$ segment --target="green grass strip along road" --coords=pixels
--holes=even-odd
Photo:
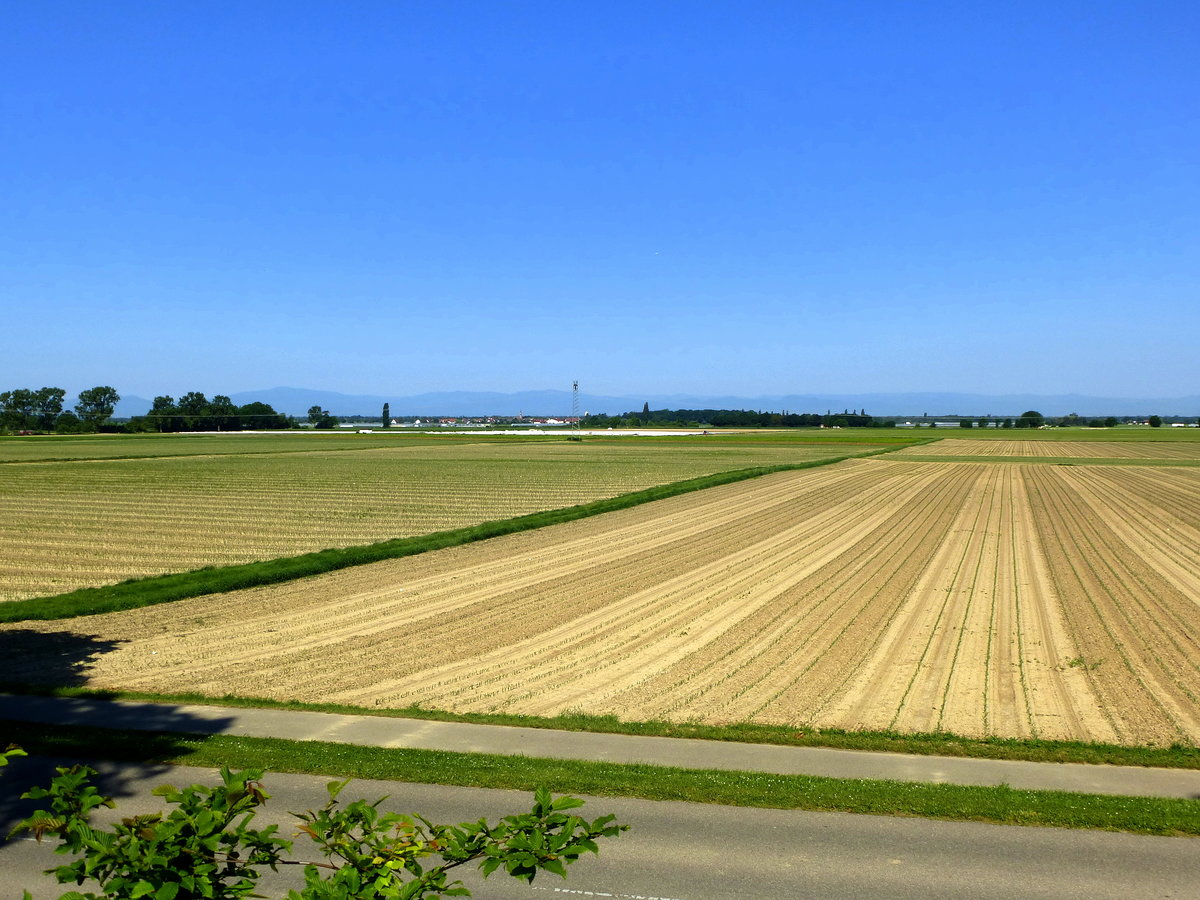
[[[208,737],[2,722],[2,734],[32,754],[129,761],[184,764],[204,767],[263,768],[269,771],[522,790],[544,787],[550,791],[769,808],[817,810],[979,821],[995,823],[1113,830],[1162,835],[1200,835],[1200,800],[1108,796],[984,787],[779,775],[403,749],[372,748],[333,743],[227,736]]]
[[[585,518],[715,486],[741,481],[777,472],[822,467],[849,459],[894,451],[899,446],[862,453],[796,463],[728,471],[653,487],[589,503],[424,535],[237,565],[207,568],[181,573],[128,580],[114,585],[81,589],[60,595],[9,601],[0,605],[0,622],[61,619],[147,606],[205,595],[283,582],[383,560],[394,559]]]
[[[1125,746],[1094,742],[994,737],[966,737],[947,732],[910,733],[890,731],[852,731],[801,726],[780,726],[745,722],[722,725],[660,721],[628,721],[615,716],[568,713],[550,717],[497,713],[457,713],[416,706],[394,709],[234,696],[213,697],[195,693],[167,694],[8,683],[0,680],[0,690],[8,693],[107,700],[128,700],[227,707],[272,709],[507,726],[577,732],[698,739],[703,740],[984,759],[1192,769],[1200,769],[1200,746],[1178,744],[1167,746]]]

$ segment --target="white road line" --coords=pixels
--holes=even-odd
[[[612,900],[681,900],[681,898],[674,898],[650,895],[604,892],[565,888],[549,888],[538,886],[531,886],[531,890],[538,891],[543,891],[562,894],[589,897],[612,898]]]

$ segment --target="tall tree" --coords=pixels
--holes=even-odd
[[[91,430],[96,430],[112,415],[116,405],[120,400],[120,396],[116,390],[110,386],[99,386],[79,392],[78,401],[74,408],[76,413]]]
[[[36,423],[35,412],[37,402],[36,393],[28,389],[17,389],[0,393],[0,426],[12,430],[24,430],[34,427]]]
[[[209,427],[222,431],[239,430],[241,426],[237,413],[237,407],[227,395],[215,395],[208,405],[209,417]]]
[[[390,427],[390,404],[386,402],[383,404],[382,415],[382,427],[386,429],[386,428]]]
[[[148,415],[157,431],[162,432],[174,432],[182,430],[183,424],[173,398],[169,395],[155,396]]]
[[[65,392],[62,388],[43,387],[35,393],[35,413],[37,420],[36,424],[38,429],[46,431],[54,430],[56,419],[62,411]]]
[[[203,393],[193,391],[182,396],[178,403],[178,409],[183,418],[185,431],[197,431],[204,430],[209,427],[208,418],[210,412],[209,407],[209,401]]]

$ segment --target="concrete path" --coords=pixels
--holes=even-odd
[[[1008,785],[1016,789],[1055,790],[1117,795],[1200,798],[1200,770],[1189,770],[973,759],[606,734],[280,710],[0,695],[0,719],[132,729],[328,741],[367,746],[412,748],[728,770],[969,785]]]

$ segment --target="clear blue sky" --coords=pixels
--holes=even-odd
[[[6,313],[0,388],[110,384],[125,394],[226,393],[282,385],[400,395],[433,390],[567,389],[575,377],[589,393],[786,393],[945,390],[1175,397],[1200,390],[1200,77],[1200,6],[1193,2],[543,2],[82,2],[2,0],[0,7],[0,287]]]

